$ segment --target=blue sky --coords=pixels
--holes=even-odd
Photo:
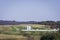
[[[56,21],[60,21],[60,0],[0,0],[0,20],[9,20],[22,21],[42,21],[51,20]]]

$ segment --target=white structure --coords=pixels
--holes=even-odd
[[[27,24],[27,30],[31,30],[31,26],[28,26]]]
[[[37,29],[35,30],[31,28],[32,27],[27,25],[27,29],[25,30],[21,30],[24,31],[58,31],[59,29],[60,28],[56,29],[49,29],[51,30],[45,29],[46,30],[42,29],[44,30],[40,29],[41,30]]]

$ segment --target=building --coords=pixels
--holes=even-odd
[[[41,30],[37,29],[32,29],[32,27],[27,25],[27,29],[21,31],[58,31],[60,29],[48,29],[50,30],[46,29],[39,29]]]
[[[31,30],[32,29],[30,25],[29,27],[27,24],[27,30]]]

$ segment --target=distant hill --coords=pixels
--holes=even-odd
[[[42,22],[31,21],[23,22],[11,21],[0,20],[0,25],[14,25],[25,24],[35,24],[46,25],[50,25],[52,29],[53,28],[58,28],[59,27],[60,29],[60,21],[40,21]]]
[[[48,25],[56,25],[60,24],[60,21],[43,21],[39,22],[35,21],[31,21],[23,22],[11,21],[0,20],[0,25],[13,25],[24,24],[37,24]]]
[[[32,21],[22,22],[12,21],[8,21],[0,20],[0,25],[13,25],[24,24],[37,24],[39,22]]]

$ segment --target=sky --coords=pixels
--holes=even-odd
[[[49,20],[56,21],[60,21],[60,0],[0,0],[0,20],[9,20],[22,21],[45,21]]]

